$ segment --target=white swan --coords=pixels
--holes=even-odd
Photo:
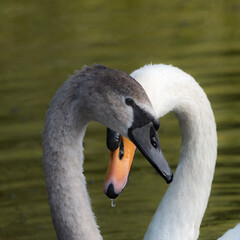
[[[46,118],[43,136],[43,165],[48,197],[53,223],[59,240],[95,240],[102,239],[90,205],[90,200],[87,192],[85,178],[83,174],[83,151],[82,142],[88,122],[92,120],[98,121],[107,126],[128,137],[138,145],[146,157],[162,175],[167,181],[171,181],[172,177],[172,173],[161,152],[156,132],[159,123],[155,116],[151,103],[141,85],[138,83],[126,73],[108,68],[100,65],[95,65],[92,67],[85,67],[74,76],[64,83],[52,100]]]
[[[133,72],[131,76],[139,82],[143,87],[151,101],[154,109],[158,117],[161,117],[170,111],[174,112],[178,119],[181,132],[182,142],[180,157],[173,181],[169,187],[158,208],[152,219],[144,238],[146,240],[196,240],[199,235],[199,230],[202,219],[208,203],[214,172],[217,153],[217,138],[215,120],[211,107],[206,95],[202,89],[192,77],[176,67],[160,64],[162,65],[147,65]],[[116,173],[109,169],[104,189],[107,194],[108,185],[112,184],[112,190],[116,187],[115,194],[118,195],[125,185],[126,179],[128,174],[120,180],[115,178]],[[240,223],[235,228],[230,230],[218,240],[240,240]],[[124,146],[124,152],[128,151],[127,158],[135,153],[129,154],[128,145]],[[115,167],[113,160],[109,168]],[[118,154],[113,154],[115,160],[116,161]],[[127,140],[123,138],[123,141],[129,144]],[[123,159],[117,163],[121,165]],[[122,181],[121,185],[117,181]]]

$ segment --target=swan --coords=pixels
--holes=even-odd
[[[195,80],[188,74],[177,68],[170,65],[158,64],[154,65],[150,64],[143,67],[133,72],[131,76],[141,84],[148,96],[159,119],[172,110],[178,119],[180,128],[182,142],[179,163],[175,172],[173,180],[166,192],[154,215],[145,235],[144,240],[194,240],[198,239],[200,226],[208,201],[211,189],[217,155],[217,139],[216,126],[213,112],[209,101],[203,90]],[[121,146],[110,155],[111,156],[104,188],[104,192],[109,196],[116,196],[122,191],[126,184],[128,175],[135,150],[132,143],[126,138],[118,136],[118,141]],[[235,228],[230,230],[222,236],[219,240],[240,240],[240,223]],[[107,189],[110,184],[112,184],[111,192]],[[119,174],[119,169],[124,172]],[[126,163],[128,159],[131,163]]]
[[[47,112],[43,133],[43,167],[48,198],[53,223],[59,240],[98,240],[103,239],[101,235],[91,208],[90,199],[87,191],[85,178],[83,172],[83,148],[82,143],[88,122],[92,120],[97,121],[127,137],[139,144],[139,148],[145,156],[167,182],[171,182],[172,178],[172,173],[161,151],[156,131],[160,125],[156,117],[150,101],[140,84],[127,74],[121,71],[111,69],[101,65],[95,65],[90,67],[84,67],[62,85],[53,98]]]

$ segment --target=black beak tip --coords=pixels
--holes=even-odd
[[[156,169],[157,171],[165,181],[168,185],[169,184],[173,181],[173,179],[174,176],[172,172],[168,174],[165,173],[160,171],[157,167]]]
[[[170,175],[165,175],[165,177],[164,177],[167,184],[170,184],[173,180],[173,173]]]
[[[115,193],[113,184],[112,183],[110,184],[109,185],[107,189],[107,192],[105,193],[110,199],[114,199],[118,197],[118,195],[119,194]]]

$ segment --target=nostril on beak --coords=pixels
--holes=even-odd
[[[119,195],[115,193],[113,184],[112,183],[110,184],[109,185],[107,189],[106,195],[111,199],[114,199]]]

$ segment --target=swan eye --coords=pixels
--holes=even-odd
[[[126,104],[130,106],[133,106],[134,104],[134,100],[131,98],[126,98],[125,101]]]

